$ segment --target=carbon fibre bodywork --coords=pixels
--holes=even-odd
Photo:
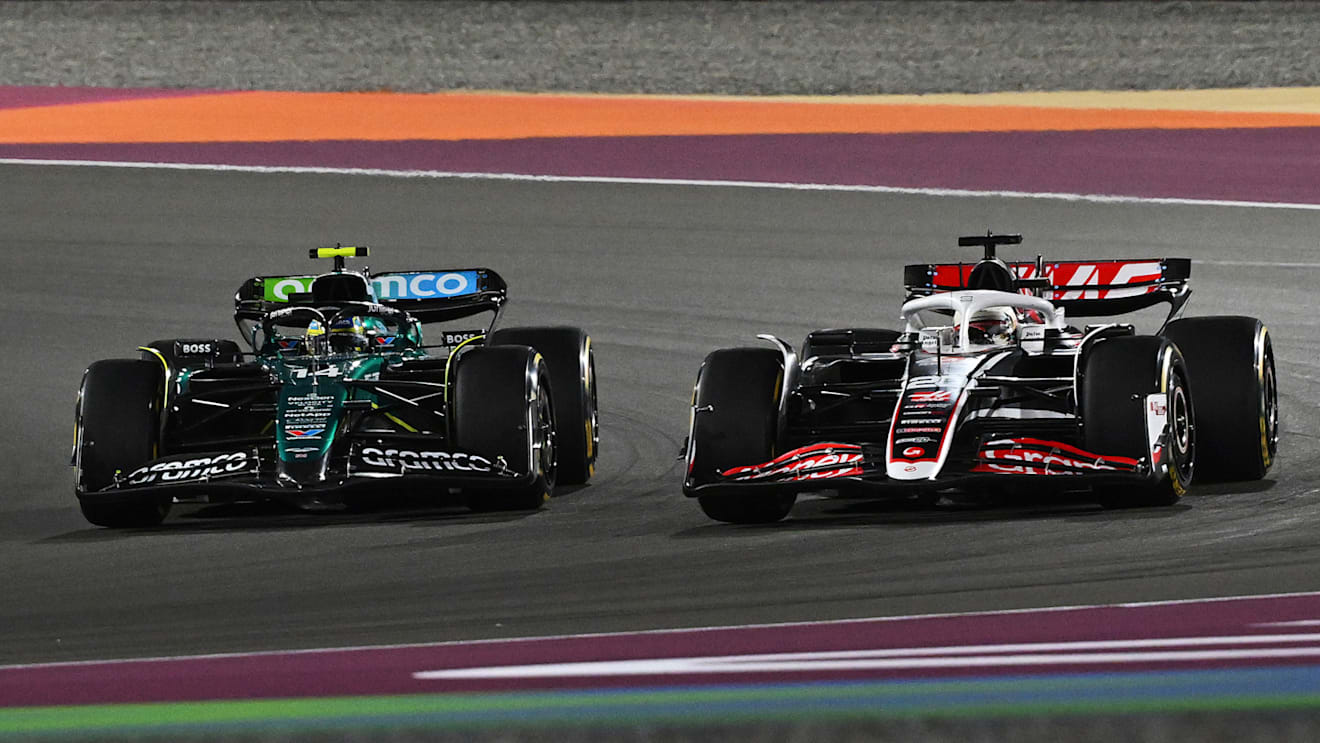
[[[1171,412],[1168,374],[1176,349],[1152,353],[1150,363],[1149,393],[1127,399],[1133,431],[1143,429],[1141,451],[1097,451],[1089,446],[1083,404],[1089,353],[1105,341],[1137,335],[1133,325],[1110,322],[1078,328],[1068,323],[1068,316],[1114,315],[1164,303],[1171,307],[1165,324],[1178,317],[1189,295],[1190,262],[1185,259],[1005,263],[994,256],[994,246],[1021,241],[1017,235],[961,238],[960,245],[985,245],[986,257],[978,263],[909,265],[904,272],[908,298],[903,307],[904,327],[900,330],[861,328],[817,330],[807,336],[800,353],[787,342],[769,335],[759,336],[778,348],[783,381],[772,404],[778,411],[773,447],[759,460],[708,462],[702,456],[724,432],[701,426],[701,417],[715,415],[720,403],[702,390],[706,365],[699,373],[685,454],[688,466],[683,492],[690,496],[833,490],[844,494],[905,496],[917,492],[996,483],[1049,481],[1055,485],[1158,481],[1170,476],[1169,449],[1179,434],[1177,415],[1190,418],[1190,403]],[[977,317],[989,311],[1008,311],[1014,318],[1014,332],[1001,343],[977,343],[972,335]]]
[[[382,274],[344,270],[341,256],[356,248],[337,249],[317,257],[337,256],[335,271],[313,276],[258,277],[245,282],[236,295],[234,318],[253,351],[244,353],[231,340],[207,339],[162,340],[141,348],[142,358],[159,367],[158,397],[152,404],[159,421],[149,460],[116,470],[105,482],[92,482],[83,469],[83,400],[80,392],[74,458],[77,496],[86,504],[159,497],[167,502],[279,499],[300,505],[341,501],[345,492],[391,480],[391,487],[510,489],[532,487],[538,476],[534,436],[523,449],[496,453],[466,449],[456,439],[454,409],[457,393],[456,374],[468,351],[482,347],[507,298],[507,285],[495,272],[485,268]],[[421,322],[462,319],[483,313],[490,317],[476,330],[442,331],[437,345],[423,343]],[[533,407],[526,417],[489,423],[525,433],[536,429]],[[528,388],[540,383],[541,358],[528,349]]]

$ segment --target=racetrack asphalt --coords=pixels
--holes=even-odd
[[[1316,590],[1320,372],[1317,368],[1315,212],[1303,210],[606,183],[569,183],[0,165],[0,203],[23,218],[4,221],[6,283],[0,302],[9,336],[0,371],[8,385],[0,512],[0,664],[235,651],[489,638],[1171,599]],[[678,490],[691,381],[705,352],[771,331],[795,342],[814,327],[893,323],[901,297],[901,263],[958,257],[954,236],[989,228],[1025,233],[1024,255],[1103,258],[1184,255],[1194,258],[1192,314],[1255,314],[1270,325],[1279,366],[1284,434],[1278,464],[1262,483],[1202,486],[1175,508],[1106,512],[1083,502],[990,506],[947,501],[933,511],[805,498],[785,523],[760,528],[711,523]],[[598,352],[603,458],[593,484],[562,495],[536,514],[491,516],[411,504],[369,515],[307,514],[268,508],[181,508],[158,530],[114,532],[90,527],[76,511],[68,465],[73,400],[82,368],[98,358],[130,356],[141,342],[175,336],[234,337],[227,313],[233,290],[249,275],[310,269],[302,247],[333,242],[372,244],[375,270],[484,265],[500,270],[512,286],[507,324],[572,323],[588,328]]]

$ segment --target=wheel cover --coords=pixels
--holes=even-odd
[[[538,390],[534,410],[533,448],[536,453],[539,469],[547,483],[553,483],[556,469],[556,438],[551,401],[547,387],[541,385]]]
[[[599,444],[599,411],[597,401],[597,386],[595,382],[596,374],[594,359],[594,353],[589,352],[588,359],[588,395],[589,413],[587,417],[588,423],[588,448],[587,455],[589,462],[594,462],[598,456]]]
[[[1169,393],[1169,423],[1172,447],[1172,466],[1176,468],[1179,484],[1184,487],[1191,482],[1195,458],[1195,421],[1190,399],[1187,394],[1181,370],[1174,371],[1172,387]]]
[[[1263,398],[1263,428],[1262,432],[1266,458],[1266,466],[1277,451],[1279,429],[1276,374],[1272,350],[1267,339],[1263,364],[1262,394]]]
[[[1171,396],[1170,424],[1172,429],[1174,442],[1179,454],[1183,456],[1187,455],[1191,446],[1192,424],[1185,393],[1181,385],[1176,385]]]

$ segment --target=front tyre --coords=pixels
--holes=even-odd
[[[501,460],[518,475],[527,478],[528,482],[515,488],[474,488],[467,491],[468,505],[475,511],[537,510],[548,500],[556,482],[556,432],[548,367],[540,354],[525,346],[501,346],[473,349],[462,354],[456,362],[452,404],[452,431],[456,451],[478,455],[494,463]]]
[[[599,450],[599,419],[597,403],[597,381],[591,339],[584,330],[573,327],[517,327],[494,331],[489,342],[489,346],[512,345],[530,346],[542,355],[549,370],[556,425],[558,462],[557,483],[567,485],[586,483],[593,475]]]
[[[126,475],[157,456],[164,377],[160,363],[152,361],[118,359],[95,362],[85,371],[76,408],[75,444],[76,492],[83,515],[92,524],[112,528],[135,528],[155,526],[161,523],[170,510],[170,500],[152,496],[135,496],[130,492],[100,492],[115,484],[116,475]]]
[[[1107,508],[1173,505],[1177,502],[1191,483],[1196,459],[1197,432],[1186,366],[1177,347],[1163,338],[1150,336],[1127,336],[1101,340],[1088,352],[1081,389],[1086,449],[1101,456],[1120,456],[1141,460],[1150,458],[1145,406],[1148,395],[1158,393],[1166,395],[1167,425],[1159,462],[1155,465],[1149,482],[1101,484],[1093,488],[1098,501]]]
[[[784,371],[780,353],[771,349],[737,348],[716,350],[707,356],[698,374],[688,447],[688,475],[683,489],[687,495],[696,495],[702,511],[711,519],[729,523],[744,524],[776,522],[788,516],[797,495],[792,492],[747,492],[736,488],[695,490],[698,484],[717,482],[720,473],[737,466],[760,464],[774,458],[777,441],[779,400],[783,390]]]
[[[1276,457],[1279,433],[1279,421],[1275,364],[1269,331],[1258,319],[1250,317],[1224,316],[1189,318],[1172,321],[1162,334],[1178,346],[1187,364],[1190,385],[1197,399],[1195,420],[1201,455],[1197,475],[1223,481],[1247,481],[1263,479]]]

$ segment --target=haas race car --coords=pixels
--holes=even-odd
[[[193,338],[156,341],[140,347],[141,358],[96,361],[85,372],[76,404],[75,489],[84,516],[95,525],[136,528],[161,523],[173,503],[279,499],[297,506],[367,503],[405,489],[444,493],[457,488],[474,510],[537,509],[558,485],[584,483],[592,476],[599,445],[594,359],[588,334],[571,326],[494,329],[507,298],[507,284],[497,273],[486,268],[378,273],[345,269],[345,258],[368,256],[367,247],[311,249],[311,257],[334,259],[333,271],[322,274],[249,278],[236,293],[234,318],[251,352],[230,340]],[[481,328],[441,331],[428,345],[421,326],[457,322]]]
[[[1195,477],[1224,481],[1261,479],[1275,459],[1279,430],[1274,359],[1268,330],[1251,316],[1180,317],[1190,295],[1190,259],[1006,262],[996,256],[996,247],[1021,243],[1020,234],[959,237],[958,245],[984,248],[980,262],[907,265],[901,330],[862,328],[817,330],[808,335],[799,355],[788,342],[762,334],[771,347],[721,349],[708,354],[698,373],[692,404],[683,490],[714,520],[736,523],[774,522],[788,515],[799,492],[829,490],[846,497],[899,497],[932,503],[945,490],[996,492],[1086,490],[1104,507],[1169,505],[1177,501]],[[1076,328],[1070,318],[1113,316],[1167,303],[1169,314],[1155,335],[1139,335],[1131,324],[1105,322]]]

